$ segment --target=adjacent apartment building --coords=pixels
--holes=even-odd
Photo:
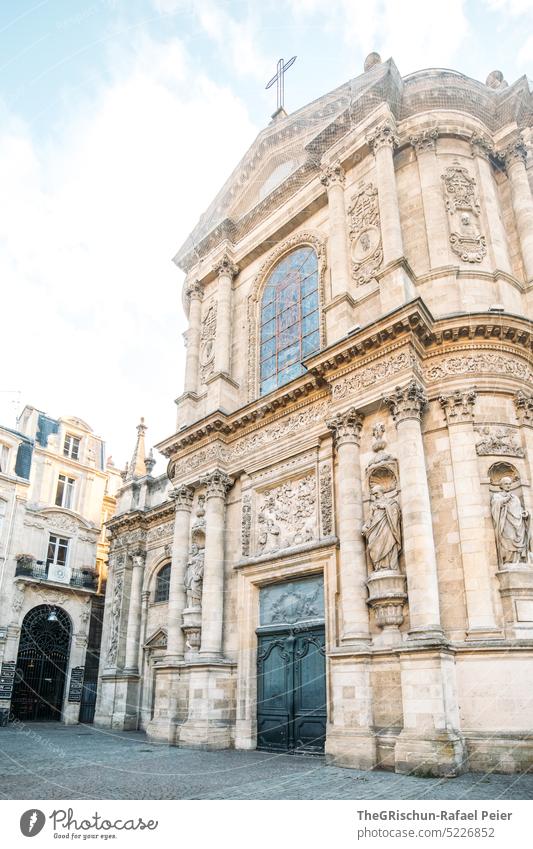
[[[0,717],[3,722],[57,719],[69,723],[92,719],[95,699],[108,545],[103,524],[114,512],[116,491],[121,481],[119,472],[105,456],[105,444],[83,420],[73,417],[53,418],[31,406],[26,406],[17,420],[15,429],[0,426]]]

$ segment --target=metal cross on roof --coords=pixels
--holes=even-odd
[[[277,111],[284,107],[284,74],[294,63],[297,57],[294,56],[285,64],[283,58],[278,61],[277,66],[277,72],[265,87],[268,89],[277,83]]]

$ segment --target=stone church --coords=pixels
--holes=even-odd
[[[225,183],[174,259],[186,275],[182,299],[188,318],[184,392],[177,400],[177,431],[156,447],[168,460],[167,474],[154,478],[142,424],[110,529],[111,550],[96,723],[116,729],[144,728],[150,738],[179,746],[321,752],[338,765],[452,776],[465,769],[515,772],[533,766],[533,562],[531,551],[533,451],[533,206],[530,158],[533,96],[525,75],[510,86],[496,70],[482,83],[453,70],[429,69],[402,77],[393,61],[370,54],[362,74],[290,115],[280,108]]]

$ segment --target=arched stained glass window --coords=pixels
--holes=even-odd
[[[157,575],[154,602],[163,602],[168,600],[169,594],[171,564],[167,562],[159,571]]]
[[[316,251],[311,246],[303,246],[291,252],[281,259],[270,273],[265,286],[261,303],[260,328],[260,394],[264,395],[303,373],[302,360],[317,352],[320,347],[318,281],[318,265]]]

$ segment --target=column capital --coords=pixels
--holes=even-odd
[[[146,557],[146,552],[141,549],[135,549],[131,555],[133,567],[139,567],[144,568]]]
[[[375,127],[367,136],[367,142],[374,155],[383,147],[388,147],[392,151],[400,143],[395,131],[395,127],[391,121],[386,121]]]
[[[360,438],[364,417],[357,411],[355,407],[352,407],[347,410],[337,414],[326,423],[328,428],[333,434],[335,442],[337,448],[342,445],[347,444],[354,444],[359,446],[360,442]]]
[[[216,469],[201,478],[201,483],[206,486],[206,498],[208,499],[212,497],[224,498],[235,481],[223,471],[219,469]]]
[[[239,273],[239,267],[233,261],[226,251],[219,260],[215,264],[213,267],[213,271],[219,276],[227,275],[232,279]]]
[[[533,395],[527,393],[521,390],[519,390],[515,395],[514,400],[517,418],[520,424],[527,424],[533,426]]]
[[[503,161],[507,169],[512,165],[518,162],[526,163],[527,155],[527,149],[525,144],[521,138],[517,138],[499,153],[499,156]]]
[[[169,497],[174,501],[176,511],[181,510],[191,511],[194,493],[194,488],[189,485],[181,485],[176,487],[169,493]]]
[[[491,156],[495,156],[495,149],[491,140],[487,137],[474,131],[469,141],[471,146],[472,156],[477,155],[486,160],[489,161]]]
[[[439,397],[439,402],[444,412],[448,426],[459,423],[469,422],[473,422],[474,418],[474,409],[477,393],[475,389],[462,391],[458,390],[449,395],[444,395]]]
[[[328,189],[335,185],[343,186],[345,182],[345,172],[339,161],[326,165],[322,167],[320,179],[321,183]]]
[[[199,280],[195,279],[190,281],[186,284],[185,293],[186,297],[191,300],[195,299],[202,300],[203,296],[203,286]]]
[[[396,387],[391,396],[384,397],[384,402],[389,408],[396,425],[405,420],[414,418],[420,421],[423,413],[427,405],[427,399],[424,388],[414,379],[402,387]]]
[[[427,152],[434,152],[436,149],[436,143],[439,136],[439,129],[435,127],[431,129],[425,129],[418,134],[409,136],[409,142],[416,152],[417,156],[422,153]]]

